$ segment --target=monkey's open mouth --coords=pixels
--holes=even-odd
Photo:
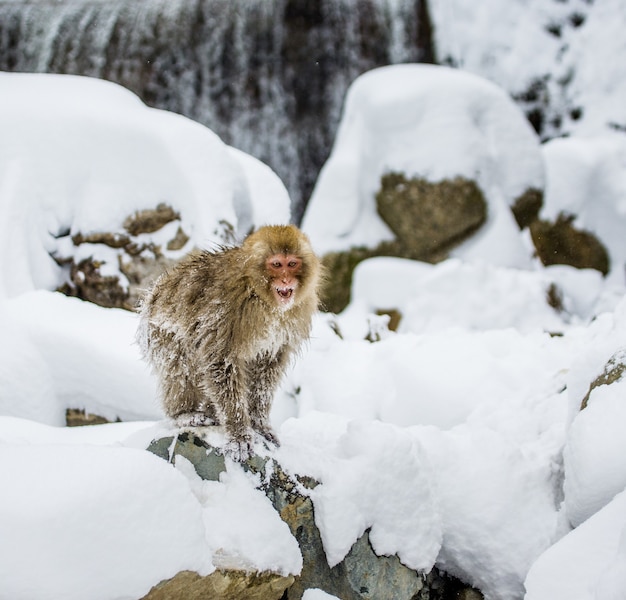
[[[288,300],[292,297],[294,289],[290,287],[278,287],[277,286],[276,291],[280,299],[284,300]]]

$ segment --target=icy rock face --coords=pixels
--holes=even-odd
[[[355,543],[343,561],[330,568],[319,531],[316,525],[313,502],[306,492],[319,484],[309,477],[288,475],[273,459],[255,455],[246,461],[242,467],[252,476],[259,477],[261,487],[297,541],[303,557],[302,571],[295,579],[282,577],[278,574],[262,573],[259,580],[240,571],[220,569],[209,577],[201,578],[187,572],[180,573],[174,578],[155,587],[146,598],[152,600],[188,597],[197,590],[216,593],[224,587],[223,595],[208,596],[222,599],[239,598],[228,586],[239,594],[246,590],[244,582],[249,580],[251,587],[248,598],[300,600],[307,589],[320,589],[345,600],[379,600],[389,594],[389,582],[393,581],[393,598],[399,600],[434,600],[445,598],[445,594],[475,592],[477,598],[482,598],[479,593],[434,569],[430,574],[421,574],[403,565],[397,556],[378,556],[374,553],[367,530]],[[182,457],[192,464],[197,474],[204,480],[218,481],[226,466],[220,451],[187,430],[176,437],[167,437],[154,440],[147,449],[175,465],[178,457]],[[258,595],[257,585],[267,585],[261,590],[266,596]]]

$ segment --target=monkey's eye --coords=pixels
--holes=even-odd
[[[277,261],[275,261],[272,263],[272,267],[277,268],[277,269],[281,267],[282,266],[281,262]]]
[[[295,268],[297,266],[297,262],[295,261],[290,261],[288,264],[289,267],[291,268]]]

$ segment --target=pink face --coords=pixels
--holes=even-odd
[[[279,306],[285,307],[289,307],[292,303],[295,297],[298,280],[302,267],[302,260],[296,256],[289,254],[277,253],[267,258],[266,263],[266,270],[271,281],[270,285],[274,296]]]

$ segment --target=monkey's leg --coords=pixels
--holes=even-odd
[[[281,352],[275,357],[263,356],[252,362],[249,367],[250,372],[249,376],[250,386],[248,401],[248,409],[250,416],[252,429],[273,445],[280,446],[279,441],[269,422],[269,415],[274,395],[285,369],[287,360],[285,353]]]
[[[213,418],[203,410],[203,394],[194,380],[192,364],[184,348],[172,334],[156,329],[153,334],[154,346],[151,350],[151,360],[159,377],[163,407],[167,415],[176,421],[177,425],[183,427],[193,427],[213,424]]]
[[[241,462],[249,458],[252,453],[253,441],[250,418],[246,401],[246,373],[236,362],[225,361],[215,365],[212,365],[207,374],[209,378],[204,387],[207,393],[207,398],[211,402],[214,413],[219,416],[219,420],[224,426],[229,440],[224,450],[235,460]]]

